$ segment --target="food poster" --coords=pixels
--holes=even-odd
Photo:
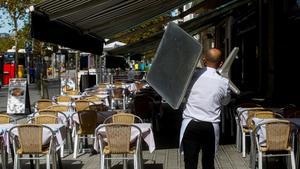
[[[8,99],[7,106],[7,114],[24,114],[26,113],[25,108],[26,110],[26,102],[27,96],[26,98],[27,92],[27,82],[26,78],[11,78],[9,81]]]

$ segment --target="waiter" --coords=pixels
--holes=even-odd
[[[220,120],[221,106],[229,103],[230,99],[229,81],[218,74],[217,68],[221,67],[223,63],[220,50],[216,48],[208,50],[203,58],[203,62],[206,67],[197,72],[195,81],[190,91],[186,105],[183,114],[183,118],[180,135],[180,141],[184,154],[185,169],[197,169],[199,152],[202,148],[202,169],[214,169],[214,159],[219,140],[219,124]]]

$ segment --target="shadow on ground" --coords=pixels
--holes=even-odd
[[[143,169],[163,169],[163,164],[144,164]],[[123,169],[123,165],[121,164],[117,164],[119,165],[114,165],[114,166],[110,168],[112,169]],[[133,168],[133,166],[130,166],[133,164],[129,164],[128,167],[129,168]]]
[[[161,118],[159,120],[159,129],[158,131],[154,130],[154,134],[156,146],[156,149],[167,149],[178,148],[179,142],[179,138],[180,128],[181,124],[182,114],[181,110],[175,110],[170,107],[167,103],[163,104],[162,103],[163,114]]]

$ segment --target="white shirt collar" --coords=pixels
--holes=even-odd
[[[216,69],[211,67],[206,67],[207,71],[216,71]]]

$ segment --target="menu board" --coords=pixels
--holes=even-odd
[[[30,114],[30,107],[29,96],[28,92],[27,79],[25,78],[11,78],[9,81],[8,99],[7,106],[7,114],[25,114],[29,112]],[[29,109],[29,111],[26,111],[26,109]]]

